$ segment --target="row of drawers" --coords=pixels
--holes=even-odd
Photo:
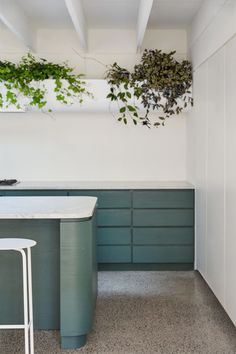
[[[100,226],[97,231],[97,237],[99,245],[130,245],[131,243],[135,245],[192,245],[194,241],[194,227],[174,227],[168,228],[170,227],[162,228],[164,227],[156,228],[145,228],[147,227],[133,228],[132,232],[130,228],[122,228],[111,227],[105,228]]]
[[[132,228],[99,227],[97,231],[98,249],[98,263],[108,263],[192,263],[194,258],[194,250],[193,246],[194,240],[194,227],[163,227],[155,228],[149,227]]]
[[[166,263],[193,263],[194,253],[193,246],[189,245],[153,246],[138,246],[134,245],[133,247],[129,246],[98,246],[98,262],[101,263]]]
[[[8,196],[94,196],[98,197],[97,227],[98,259],[98,263],[193,263],[194,254],[194,190],[188,190],[79,190],[68,191],[56,190],[31,190],[13,191],[14,190],[1,193]]]
[[[135,209],[132,211],[128,209],[99,209],[98,211],[97,222],[98,226],[128,226],[132,224],[134,226],[150,226],[148,227],[157,226],[159,227],[164,226],[193,226],[194,220],[194,213],[193,209]]]
[[[136,190],[132,191],[112,190],[76,190],[76,191],[42,190],[8,190],[5,192],[0,192],[0,195],[15,196],[68,196],[94,196],[98,197],[98,208],[140,208],[144,209],[149,208],[193,208],[194,192],[189,190],[150,190],[146,191]]]

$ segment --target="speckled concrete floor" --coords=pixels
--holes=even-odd
[[[59,347],[59,333],[55,331],[35,331],[35,354],[80,354],[159,354],[236,354],[236,329],[214,296],[197,272],[100,272],[99,277],[99,295],[94,328],[88,339],[87,345],[79,350],[73,350],[61,351]],[[0,354],[24,354],[23,331],[0,331]]]

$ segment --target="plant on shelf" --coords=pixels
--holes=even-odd
[[[7,61],[0,61],[0,81],[2,88],[0,92],[0,107],[9,108],[11,105],[17,109],[22,109],[22,98],[27,100],[27,105],[43,110],[46,107],[47,103],[46,97],[47,89],[44,83],[44,80],[52,79],[54,83],[54,91],[56,100],[66,105],[70,105],[76,102],[82,103],[84,95],[90,95],[90,93],[86,90],[85,83],[82,79],[82,75],[73,74],[73,68],[69,67],[67,63],[59,64],[52,63],[42,58],[38,59],[30,53],[25,56],[23,56],[19,63],[15,63]],[[51,108],[47,108],[47,111],[51,112]]]
[[[139,123],[149,127],[154,126],[165,125],[165,120],[173,115],[180,114],[188,105],[193,106],[193,100],[191,96],[192,74],[192,68],[190,62],[186,60],[179,62],[174,58],[175,50],[169,53],[165,53],[160,50],[149,50],[145,49],[142,56],[140,63],[134,66],[134,70],[131,72],[115,63],[110,66],[106,73],[106,78],[110,87],[110,91],[107,96],[108,100],[117,102],[119,110],[118,120],[126,124],[130,118],[135,125]],[[158,113],[158,118],[153,121],[149,114],[153,111]]]

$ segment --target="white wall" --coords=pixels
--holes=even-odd
[[[209,19],[209,24],[205,23],[203,31],[195,24],[202,22],[197,18],[194,23],[192,36],[197,39],[191,49],[191,54],[195,64],[194,77],[194,92],[195,106],[190,115],[187,128],[188,144],[187,175],[196,185],[196,266],[228,313],[232,320],[236,325],[236,259],[235,255],[236,245],[236,225],[235,216],[236,194],[236,169],[235,164],[236,142],[235,104],[236,90],[236,71],[235,67],[236,59],[236,36],[235,15],[236,3],[231,1],[222,1],[220,6],[217,0],[215,4],[216,8],[211,8],[215,15]],[[218,28],[219,18],[224,19],[227,13],[227,23],[223,22],[227,30],[224,32],[224,25]],[[221,43],[215,40],[220,30],[225,34],[221,38]],[[205,2],[202,9],[208,9]],[[199,14],[203,15],[203,10],[200,10]],[[204,18],[208,18],[206,13]]]
[[[0,114],[0,158],[1,178],[16,178],[22,180],[150,180],[186,180],[186,121],[183,115],[169,120],[164,128],[148,130],[144,127],[124,126],[116,121],[110,113],[98,114],[71,114],[65,113],[55,114],[51,117],[46,115],[33,113],[11,114]],[[79,45],[78,38],[73,30],[55,30],[40,29],[37,34],[37,42],[36,47],[38,55],[58,62],[68,60],[70,65],[75,66],[77,72],[83,72],[89,78],[102,78],[106,68],[90,57],[107,64],[117,61],[121,65],[131,68],[140,58],[140,54],[136,54],[136,42],[135,31],[121,30],[90,30],[88,35],[89,39],[89,51],[85,54]],[[149,48],[158,48],[168,51],[177,49],[176,58],[186,58],[186,31],[163,30],[159,31],[149,30],[146,34],[143,46]],[[1,57],[17,61],[26,50],[9,31],[0,30],[0,47]]]

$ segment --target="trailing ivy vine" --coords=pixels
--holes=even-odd
[[[67,63],[59,64],[52,63],[42,58],[38,59],[30,53],[25,56],[23,56],[19,63],[15,63],[7,61],[0,61],[0,83],[6,88],[0,92],[0,108],[4,106],[7,108],[12,106],[18,109],[22,109],[22,97],[28,98],[29,106],[42,109],[47,105],[46,96],[47,90],[43,82],[45,80],[50,79],[54,79],[54,89],[56,100],[66,105],[72,104],[76,101],[82,103],[84,95],[90,95],[90,93],[86,90],[85,83],[82,79],[82,75],[77,75],[73,73],[73,68],[69,67]],[[51,111],[50,107],[47,111]]]
[[[165,120],[172,115],[179,114],[189,105],[193,105],[193,101],[190,90],[192,83],[192,70],[190,62],[186,60],[179,62],[174,58],[175,50],[169,53],[165,53],[160,50],[149,50],[145,49],[140,64],[135,65],[133,71],[131,72],[115,63],[110,66],[106,73],[106,78],[110,86],[110,91],[107,96],[108,100],[117,102],[119,109],[118,121],[121,121],[126,124],[130,118],[135,125],[139,123],[149,127],[154,126],[165,125]],[[158,112],[158,118],[153,122],[150,118],[150,111]],[[139,109],[138,105],[145,109]],[[178,100],[181,99],[182,105]]]

